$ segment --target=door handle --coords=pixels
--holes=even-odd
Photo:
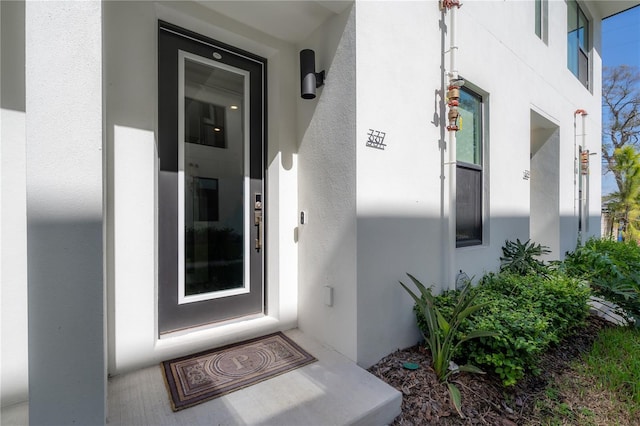
[[[255,248],[257,252],[260,252],[262,245],[262,226],[263,222],[262,207],[262,199],[260,193],[254,193],[254,224],[257,228],[257,232],[255,242]]]

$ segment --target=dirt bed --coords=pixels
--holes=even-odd
[[[604,320],[590,315],[585,325],[542,356],[539,365],[541,374],[527,376],[516,385],[508,388],[503,387],[498,377],[491,374],[482,375],[463,373],[451,379],[461,391],[464,419],[460,417],[451,403],[446,385],[438,382],[436,375],[430,365],[431,361],[429,351],[422,346],[416,346],[392,353],[370,368],[370,372],[402,392],[403,396],[402,411],[401,415],[395,419],[393,425],[505,425],[540,424],[539,414],[535,408],[535,401],[543,396],[545,390],[550,383],[554,383],[566,374],[570,374],[570,364],[591,348],[599,330],[609,325]],[[418,370],[409,370],[402,367],[407,362],[419,364]]]

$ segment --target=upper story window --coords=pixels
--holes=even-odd
[[[589,50],[589,22],[576,0],[567,0],[567,28],[568,36],[567,41],[568,67],[571,72],[582,82],[585,87],[589,87],[589,58],[588,54]]]
[[[461,128],[456,134],[456,151],[457,155],[456,184],[456,246],[462,247],[482,244],[483,226],[483,114],[483,97],[463,86],[460,91],[459,108],[461,119]]]
[[[535,14],[535,32],[538,37],[546,43],[547,43],[548,23],[548,0],[534,0]]]

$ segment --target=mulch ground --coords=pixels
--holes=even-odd
[[[462,397],[462,411],[465,417],[461,418],[451,403],[446,385],[439,382],[432,368],[429,352],[425,347],[418,345],[392,353],[370,368],[370,372],[403,393],[402,414],[394,420],[393,425],[497,425],[508,426],[526,424],[539,424],[535,407],[535,401],[542,397],[547,386],[559,379],[565,374],[570,374],[570,364],[591,348],[599,330],[610,325],[605,321],[593,315],[587,319],[586,325],[551,349],[541,357],[539,366],[541,374],[527,376],[514,386],[505,388],[497,376],[490,374],[485,375],[462,373],[451,380],[460,389]],[[420,367],[416,370],[408,370],[402,367],[405,362],[417,363]]]

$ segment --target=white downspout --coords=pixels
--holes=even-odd
[[[445,275],[445,282],[449,289],[455,289],[456,265],[456,259],[455,255],[456,247],[456,200],[457,196],[456,167],[457,163],[456,146],[456,126],[447,126],[448,132],[448,142],[447,146],[448,154],[448,167],[449,183],[448,218],[447,247],[448,251],[447,256],[447,272]],[[456,37],[456,20],[457,10],[461,5],[455,0],[444,0],[443,5],[450,13],[449,37],[450,45],[449,51],[450,59],[449,70],[447,74],[448,80],[448,88],[452,87],[454,82],[459,79],[456,58],[458,48]],[[449,106],[449,111],[453,108]]]
[[[578,166],[576,170],[578,181],[578,238],[581,243],[583,243],[583,237],[588,229],[587,225],[588,219],[588,198],[585,193],[588,189],[588,185],[585,184],[587,179],[588,165],[589,156],[586,147],[586,120],[587,112],[583,109],[577,109],[574,113],[574,132],[577,132],[577,127],[575,119],[577,115],[581,115],[581,142],[578,148]],[[583,158],[586,154],[587,161],[586,166],[583,166]],[[574,135],[574,141],[577,140],[577,135]]]

